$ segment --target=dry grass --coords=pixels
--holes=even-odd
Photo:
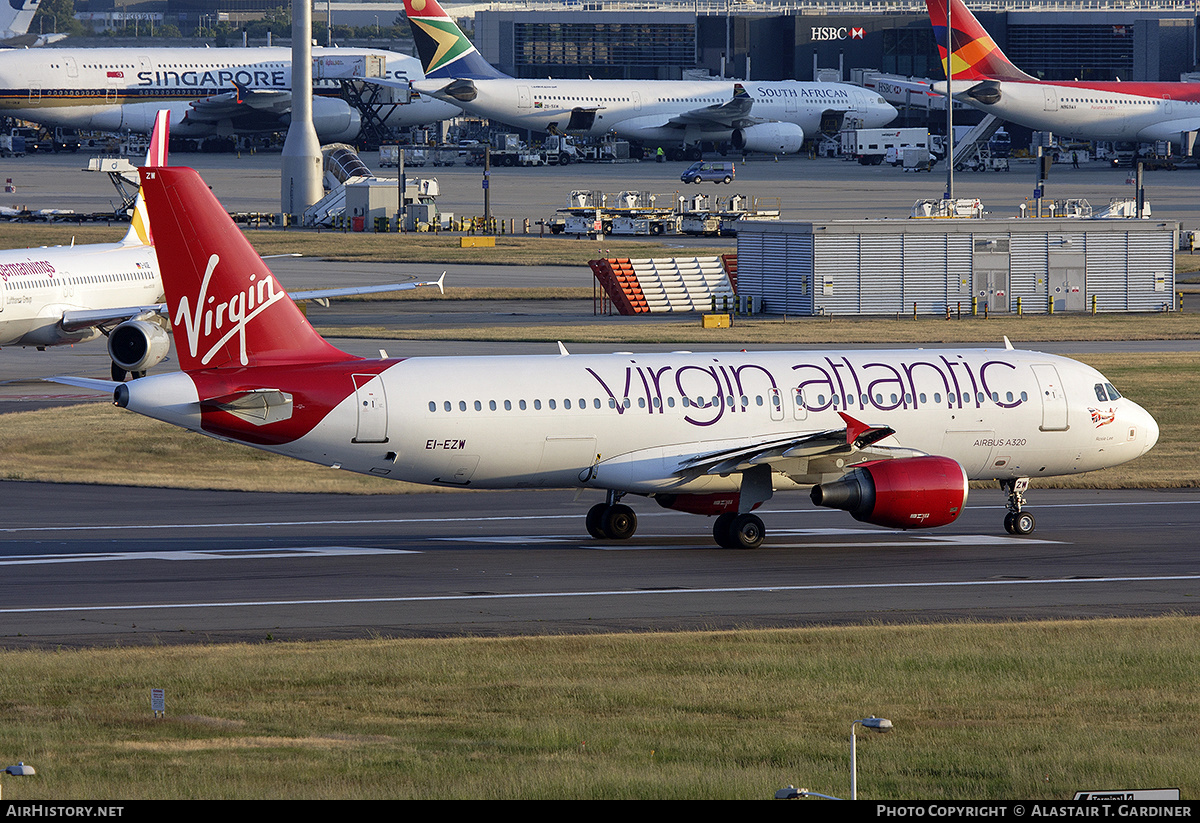
[[[609,237],[599,241],[561,237],[503,236],[496,238],[496,248],[460,248],[459,235],[350,233],[303,230],[251,229],[244,232],[261,255],[297,254],[329,260],[384,263],[474,263],[492,265],[585,265],[600,256],[635,257],[706,256],[735,252],[733,241],[716,242],[683,250],[669,241],[625,240]],[[54,245],[118,242],[129,228],[117,224],[107,227],[89,225],[37,224],[5,224],[5,246],[13,248]]]
[[[952,319],[920,317],[902,314],[895,318],[802,318],[736,319],[732,329],[702,329],[699,314],[629,318],[588,316],[561,323],[548,323],[536,314],[519,323],[430,327],[424,323],[418,331],[394,326],[318,327],[321,333],[329,336],[389,339],[427,339],[605,343],[624,348],[637,343],[698,343],[724,345],[730,350],[765,344],[776,346],[860,344],[866,341],[879,341],[882,346],[914,345],[919,346],[960,343],[1002,346],[1006,336],[1018,347],[1028,347],[1028,341],[1115,341],[1200,339],[1200,314],[1174,312],[1158,314],[1039,315]]]
[[[833,627],[785,630],[478,639],[387,640],[0,653],[1,750],[36,767],[37,777],[4,781],[5,801],[166,798],[316,799],[383,798],[765,799],[788,783],[843,797],[848,794],[849,723],[868,714],[890,718],[896,730],[887,736],[861,735],[857,744],[860,797],[897,800],[1069,800],[1077,789],[1178,787],[1185,799],[1200,794],[1200,737],[1184,719],[1200,712],[1200,618],[1171,618],[981,625]],[[148,690],[165,689],[167,718],[151,719]]]

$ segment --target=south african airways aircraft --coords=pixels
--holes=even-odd
[[[1181,82],[1141,82],[1043,81],[1029,75],[1012,64],[961,0],[951,0],[950,19],[953,30],[950,76],[954,98],[975,108],[1026,127],[1089,140],[1182,142],[1184,133],[1200,130],[1200,84]],[[947,65],[946,0],[926,0],[944,70]],[[947,82],[933,83],[934,92],[946,94]]]
[[[1034,530],[1034,516],[1023,507],[1028,478],[1075,474],[1127,462],[1147,452],[1159,437],[1156,421],[1093,368],[1067,358],[1011,349],[628,354],[520,356],[359,358],[334,348],[316,333],[198,175],[188,168],[144,169],[143,184],[160,260],[180,370],[122,383],[63,377],[58,382],[114,392],[115,405],[198,432],[338,469],[438,486],[495,489],[578,487],[606,492],[585,518],[588,533],[600,540],[627,540],[636,532],[637,514],[621,498],[645,495],[665,507],[715,517],[713,535],[721,547],[752,548],[762,543],[766,526],[752,511],[782,490],[808,489],[815,504],[845,510],[860,521],[901,530],[951,524],[964,508],[969,480],[998,479],[1008,496],[1007,532],[1023,535]]]
[[[693,81],[516,79],[506,76],[487,62],[435,0],[405,0],[405,9],[427,79],[413,82],[413,87],[425,95],[457,104],[470,113],[524,129],[587,136],[613,135],[628,140],[665,145],[695,147],[702,141],[730,142],[738,149],[783,153],[798,152],[806,136],[814,136],[823,127],[835,134],[842,126],[875,127],[889,123],[898,112],[875,93],[853,85],[829,83],[710,80]]]
[[[172,134],[185,138],[286,131],[291,117],[291,49],[276,47],[234,48],[122,48],[64,48],[0,51],[0,114],[55,127],[150,134],[158,110],[170,110]],[[408,94],[409,79],[422,77],[419,61],[408,55],[374,50],[313,48],[314,61],[321,65],[342,64],[349,73],[369,55],[381,56],[389,83],[401,90],[397,102],[378,105],[376,112],[388,127],[425,125],[463,113],[453,104]],[[328,82],[318,88],[313,100],[314,127],[321,143],[355,141],[362,127],[360,111],[336,94],[339,86]]]

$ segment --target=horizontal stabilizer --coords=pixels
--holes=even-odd
[[[43,380],[57,384],[68,385],[100,392],[112,393],[120,383],[108,380],[68,376],[56,376],[43,378]]]

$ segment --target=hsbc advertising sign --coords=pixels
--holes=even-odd
[[[863,40],[865,36],[865,30],[861,27],[826,27],[812,26],[811,31],[811,41],[820,41]]]

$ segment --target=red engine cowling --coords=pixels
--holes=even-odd
[[[935,456],[923,456],[870,462],[861,464],[838,480],[812,487],[811,498],[816,505],[846,510],[857,520],[887,527],[903,529],[936,527],[946,525],[957,519],[964,506],[968,491],[968,479],[962,466],[953,459]]]
[[[737,492],[723,492],[721,493],[659,494],[655,494],[655,499],[662,507],[699,515],[710,516],[731,512],[737,513],[741,494]]]

